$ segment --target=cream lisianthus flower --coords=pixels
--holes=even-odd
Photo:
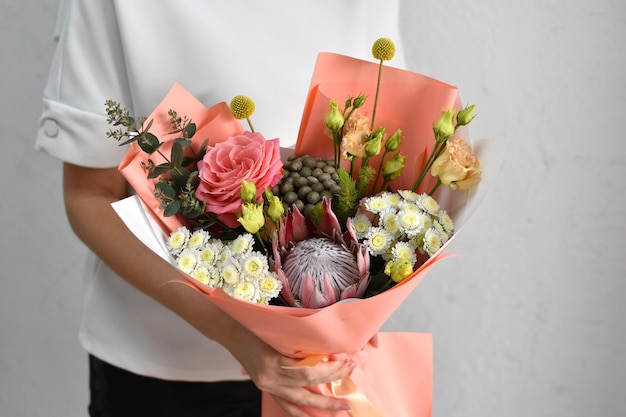
[[[453,189],[469,189],[477,185],[481,178],[481,173],[480,162],[472,153],[471,146],[461,138],[457,138],[448,141],[444,150],[434,162],[431,168],[431,175],[438,177],[441,184]]]

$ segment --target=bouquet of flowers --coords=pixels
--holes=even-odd
[[[369,346],[368,341],[436,263],[445,257],[443,250],[455,231],[454,217],[442,207],[460,208],[466,203],[445,193],[452,189],[471,190],[481,179],[480,165],[469,144],[458,135],[474,117],[474,106],[461,107],[456,88],[427,77],[382,65],[396,53],[393,41],[383,38],[376,41],[372,51],[377,64],[334,54],[320,54],[315,69],[295,150],[280,149],[278,139],[267,140],[251,126],[255,103],[245,95],[207,109],[178,84],[148,118],[136,119],[117,102],[107,101],[107,111],[113,128],[108,135],[131,145],[119,168],[140,198],[114,205],[123,218],[131,205],[149,213],[142,230],[136,219],[126,224],[160,255],[169,259],[185,273],[184,282],[204,293],[214,303],[283,354],[303,360],[303,366],[319,360],[350,354],[360,364],[350,378],[328,385],[309,388],[328,395],[347,396],[353,400],[352,416],[430,415],[432,374],[431,342],[427,334],[381,334],[377,349]],[[269,397],[264,398],[264,415],[281,415]],[[341,109],[336,99],[346,100]],[[239,121],[248,121],[248,131]]]

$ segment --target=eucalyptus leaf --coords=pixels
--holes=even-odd
[[[156,178],[166,173],[170,170],[170,165],[169,163],[165,163],[154,167],[148,175],[148,178]]]
[[[164,216],[166,217],[170,217],[176,215],[180,210],[181,204],[179,200],[174,200],[166,206],[164,210]]]
[[[185,137],[190,138],[191,138],[195,135],[196,131],[196,124],[194,123],[190,123],[185,127],[184,132]]]
[[[138,136],[138,144],[143,151],[148,154],[151,154],[158,150],[162,144],[157,137],[153,134],[149,132],[144,132]]]
[[[176,191],[169,183],[163,182],[157,182],[155,186],[155,190],[157,190],[161,193],[168,198],[172,200],[176,198]]]
[[[182,166],[184,154],[183,153],[183,148],[179,141],[175,141],[172,145],[171,156],[171,164],[172,168],[174,168]]]

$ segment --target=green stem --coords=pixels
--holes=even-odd
[[[432,196],[441,184],[441,181],[438,177],[437,182],[434,187],[433,187],[429,193],[430,196]]]
[[[255,132],[254,128],[251,122],[251,120],[248,116],[246,119],[249,126],[251,132]]]
[[[373,183],[372,189],[375,193],[376,187],[376,185],[380,176],[380,171],[381,173],[384,161],[384,160],[386,156],[389,152],[386,148],[385,150],[382,157],[381,158],[379,166],[375,179]]]
[[[378,100],[380,87],[381,78],[383,65],[383,60],[381,59],[380,61],[377,80],[377,84],[373,109],[370,129],[373,130],[374,128],[375,119]]]

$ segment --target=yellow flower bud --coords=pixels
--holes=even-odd
[[[230,110],[234,117],[238,119],[245,119],[250,117],[253,113],[255,109],[255,105],[252,99],[247,96],[243,95],[236,95],[231,101],[230,106]]]
[[[269,205],[267,210],[267,214],[272,221],[278,222],[284,213],[284,207],[281,200],[278,196],[272,196],[269,200]]]
[[[252,234],[256,233],[264,226],[265,222],[265,218],[263,212],[263,204],[254,204],[246,203],[242,205],[242,215],[238,219],[246,231]]]
[[[469,124],[473,119],[475,116],[475,104],[470,105],[472,106],[468,106],[458,112],[457,117],[457,125],[461,126]]]
[[[344,117],[339,110],[337,101],[333,100],[330,100],[330,107],[328,112],[324,120],[325,124],[331,133],[336,133],[340,131],[344,124]]]
[[[372,139],[368,140],[365,145],[365,153],[367,157],[371,157],[379,154],[381,150],[382,146],[382,136],[380,135],[375,135]]]
[[[255,183],[246,181],[244,180],[241,187],[240,196],[244,203],[249,203],[256,202],[256,187]]]
[[[383,61],[387,61],[392,59],[395,54],[395,46],[392,40],[388,38],[378,38],[374,43],[372,47],[372,54],[375,59]]]
[[[453,120],[455,112],[454,108],[449,110],[443,110],[440,118],[433,124],[433,128],[435,135],[436,140],[439,144],[450,138],[455,132],[455,128]]]
[[[395,151],[399,146],[401,142],[402,132],[399,128],[398,130],[391,135],[387,140],[385,143],[385,149],[390,152]]]
[[[399,283],[401,282],[413,273],[413,268],[410,262],[403,259],[399,259],[394,261],[389,261],[386,265],[384,270],[385,274],[389,276],[394,282]]]
[[[404,167],[406,158],[405,156],[398,152],[386,161],[384,162],[382,167],[383,175],[385,180],[390,181],[400,176]]]

